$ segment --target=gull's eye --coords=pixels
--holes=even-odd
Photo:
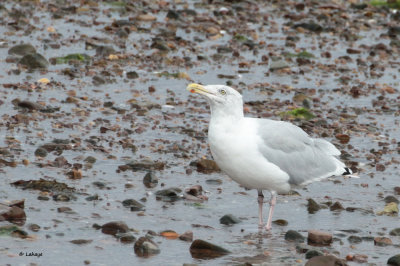
[[[221,95],[226,95],[226,91],[224,89],[220,89],[219,92]]]

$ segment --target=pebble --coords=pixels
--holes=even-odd
[[[226,249],[206,241],[198,239],[197,239],[192,242],[192,243],[190,247],[190,252],[193,258],[198,259],[210,259],[215,258],[226,255],[230,253],[230,251]]]
[[[308,259],[310,259],[316,256],[320,256],[324,255],[323,252],[319,251],[320,250],[310,249],[312,250],[308,250],[305,254],[305,258]]]
[[[115,221],[107,223],[103,225],[102,226],[102,233],[107,234],[114,235],[114,236],[118,233],[125,233],[129,231],[129,228],[124,222],[120,221]]]
[[[272,221],[272,223],[277,225],[280,226],[286,226],[288,225],[288,221],[287,221],[283,219],[278,219],[274,221]]]
[[[331,244],[333,239],[332,234],[330,234],[330,233],[318,230],[309,230],[308,233],[308,244],[313,245],[319,245],[324,246],[329,245]]]
[[[386,237],[375,237],[374,240],[374,245],[379,246],[386,246],[391,245],[393,244],[391,239]]]
[[[179,188],[173,187],[165,189],[161,190],[160,190],[155,193],[157,201],[158,200],[167,201],[167,202],[174,201],[181,199],[180,193],[183,191]]]
[[[119,233],[119,232],[115,234],[115,237],[120,241],[123,243],[132,243],[136,241],[136,237],[134,236],[130,233],[129,232],[125,233]]]
[[[128,207],[132,210],[130,211],[143,211],[145,208],[145,206],[139,202],[133,199],[127,199],[122,202],[122,203],[124,207]]]
[[[8,54],[12,55],[23,56],[28,54],[32,54],[36,53],[36,49],[30,44],[20,44],[12,47],[8,50]]]
[[[49,63],[45,57],[38,53],[35,53],[31,54],[27,54],[22,57],[19,62],[19,64],[24,65],[30,69],[46,69],[49,65]]]
[[[389,234],[392,236],[400,236],[400,228],[394,228],[396,229],[392,229]]]
[[[179,239],[185,241],[192,242],[193,240],[193,232],[191,231],[187,231],[185,232],[179,236]]]
[[[143,184],[148,188],[152,188],[156,187],[159,181],[159,180],[156,176],[152,171],[150,171],[144,176],[143,180]]]
[[[304,242],[305,238],[305,237],[301,235],[301,234],[296,231],[292,230],[289,230],[285,233],[285,237],[284,237],[286,241],[295,242]]]
[[[330,211],[339,211],[344,210],[344,208],[340,202],[335,202],[334,204],[330,206]]]
[[[135,242],[134,247],[134,251],[137,256],[142,257],[147,257],[161,253],[160,252],[160,250],[156,243],[155,243],[150,239],[146,237],[141,237]]]
[[[219,220],[221,224],[227,225],[231,225],[236,224],[241,222],[242,221],[233,215],[231,214],[227,214],[225,215],[224,216],[219,219],[221,220]]]
[[[270,71],[273,71],[286,68],[288,68],[291,66],[284,60],[277,60],[275,61],[271,61],[269,68]]]
[[[361,237],[352,235],[353,236],[350,236],[346,239],[348,240],[350,244],[357,244],[362,242],[362,238]]]
[[[393,202],[397,204],[399,203],[399,201],[395,196],[389,195],[390,196],[386,196],[384,199],[385,203],[389,203]]]
[[[6,206],[2,204],[0,204],[0,221],[8,221],[15,224],[19,225],[23,225],[25,223],[26,219],[26,215],[24,209],[21,208],[17,206]]]
[[[309,200],[308,198],[308,202],[307,209],[310,214],[312,214],[316,212],[321,209],[321,206],[314,200],[310,198]]]
[[[388,265],[395,266],[400,266],[400,254],[396,254],[398,255],[395,255],[389,258],[387,262]]]
[[[309,260],[307,262],[305,265],[306,266],[346,266],[347,264],[345,261],[332,255],[328,255],[326,256],[317,256],[313,257]]]
[[[203,158],[201,159],[193,162],[189,165],[193,165],[197,167],[197,171],[203,173],[209,174],[209,173],[221,171],[215,161],[207,159],[203,159]]]
[[[399,211],[398,206],[398,204],[394,202],[387,203],[383,210],[378,212],[377,215],[384,215],[393,216],[397,216]]]

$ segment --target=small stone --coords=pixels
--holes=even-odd
[[[396,195],[400,195],[400,186],[399,188],[398,186],[394,188],[394,191]]]
[[[172,187],[173,188],[169,188],[161,190],[160,190],[155,193],[156,197],[157,200],[161,200],[169,202],[174,201],[181,199],[180,194],[182,191],[182,190],[178,188]]]
[[[128,232],[129,233],[116,233],[115,236],[117,239],[123,243],[132,243],[136,241],[136,237],[132,235],[132,234]]]
[[[227,214],[220,218],[220,220],[219,220],[221,224],[228,225],[236,224],[241,222],[241,220],[236,217],[235,216],[231,214]]]
[[[314,200],[310,198],[309,200],[308,198],[308,202],[307,209],[310,214],[312,214],[316,212],[321,209],[320,205]]]
[[[200,159],[200,160],[192,162],[191,165],[193,165],[197,167],[197,171],[199,172],[208,174],[214,172],[221,171],[215,161],[207,159],[202,159],[204,158]]]
[[[277,225],[280,226],[287,226],[288,224],[288,222],[286,220],[282,219],[277,219],[279,220],[272,221],[272,223]]]
[[[49,63],[46,58],[44,58],[41,54],[35,53],[31,54],[27,54],[23,56],[19,62],[19,64],[24,65],[30,69],[45,69],[48,67]]]
[[[375,237],[374,240],[374,245],[379,246],[386,246],[391,245],[393,244],[390,238],[384,237]]]
[[[28,54],[32,54],[36,53],[36,49],[30,44],[20,44],[12,47],[8,50],[8,54],[12,55],[23,56]]]
[[[193,232],[191,231],[186,231],[186,232],[180,235],[179,238],[181,240],[191,242],[193,241]]]
[[[139,77],[138,73],[134,71],[131,71],[126,73],[126,77],[129,79],[135,79],[139,78]]]
[[[193,258],[198,259],[208,259],[215,258],[226,255],[230,253],[231,252],[221,247],[208,242],[203,240],[197,239],[198,240],[194,240],[190,247],[190,252]]]
[[[305,257],[306,259],[310,259],[316,256],[320,256],[324,255],[322,251],[321,253],[321,251],[312,249],[313,250],[309,250],[305,253]]]
[[[332,234],[331,234],[327,232],[316,230],[309,230],[308,233],[308,244],[313,245],[323,245],[321,246],[330,245],[332,242]]]
[[[339,211],[344,210],[344,208],[340,202],[335,202],[334,204],[330,206],[330,211]]]
[[[362,242],[362,238],[361,237],[352,235],[353,236],[349,236],[348,239],[349,243],[353,244],[357,244]]]
[[[273,71],[286,68],[288,68],[291,66],[284,60],[277,60],[275,61],[271,61],[269,68],[270,71]]]
[[[399,201],[396,197],[389,195],[390,196],[386,196],[384,199],[385,203],[389,203],[393,202],[397,204],[399,203]]]
[[[301,235],[301,234],[296,231],[292,230],[288,230],[290,231],[287,231],[285,235],[285,239],[286,241],[295,242],[304,242],[305,238],[305,237]]]
[[[140,257],[148,257],[152,255],[155,255],[160,253],[160,249],[158,247],[156,243],[155,243],[150,239],[146,237],[141,237],[135,242],[134,246],[134,250],[136,255]]]
[[[396,254],[398,255],[395,255],[389,258],[387,262],[388,265],[395,266],[400,266],[400,254]]]
[[[140,14],[142,15],[138,15],[136,18],[137,20],[142,21],[148,22],[153,21],[155,21],[157,18],[154,16],[149,14]]]
[[[154,173],[153,172],[149,172],[144,176],[143,180],[143,184],[148,188],[152,188],[156,187],[158,183],[158,179]]]
[[[384,215],[393,216],[397,216],[399,211],[397,203],[393,202],[387,203],[383,210],[378,212],[377,215]]]
[[[400,236],[400,228],[396,228],[392,230],[391,230],[389,234],[392,236]]]
[[[39,225],[35,224],[29,224],[28,227],[31,231],[36,232],[38,232],[39,231],[41,227]]]
[[[127,225],[124,222],[120,221],[115,221],[104,224],[102,227],[102,233],[106,234],[115,235],[118,233],[125,233],[129,231],[129,229]]]
[[[21,208],[17,206],[8,206],[0,205],[0,221],[4,221],[5,220],[18,225],[22,225],[24,224],[26,220],[26,216],[25,211]]]
[[[35,156],[39,157],[43,157],[43,158],[47,156],[48,153],[46,149],[39,147],[40,148],[36,149],[35,154]]]
[[[122,203],[124,207],[128,207],[132,210],[130,211],[143,211],[145,206],[139,202],[133,199],[127,199],[122,202]]]
[[[60,201],[65,202],[70,201],[70,197],[68,195],[64,194],[57,194],[53,195],[53,200],[56,201]]]
[[[77,240],[72,240],[69,242],[77,245],[79,245],[88,244],[92,242],[94,240],[80,239],[75,239]]]
[[[96,158],[92,156],[89,156],[85,158],[84,161],[85,162],[93,164],[96,162]]]
[[[329,255],[325,256],[317,256],[313,257],[309,260],[307,262],[305,265],[306,266],[347,266],[347,263],[343,260],[336,257],[332,255]]]
[[[185,190],[186,193],[196,197],[203,194],[202,193],[203,190],[201,185],[195,185]]]
[[[56,209],[58,210],[57,211],[60,213],[64,213],[63,212],[69,213],[73,212],[71,208],[69,207],[60,207]]]

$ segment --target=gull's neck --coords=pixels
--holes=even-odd
[[[233,105],[228,108],[224,106],[220,106],[212,102],[211,107],[211,117],[210,124],[216,123],[220,123],[224,122],[224,124],[227,123],[237,123],[241,121],[244,117],[243,110],[243,106],[242,104],[238,105]]]

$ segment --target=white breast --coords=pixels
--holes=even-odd
[[[267,161],[259,151],[257,144],[258,140],[257,130],[257,126],[252,119],[241,118],[243,119],[233,121],[228,119],[212,120],[209,127],[209,142],[212,154],[219,167],[230,177],[235,181],[247,188],[270,190],[281,192],[286,192],[290,189],[290,185],[288,184],[289,176],[277,166]]]

